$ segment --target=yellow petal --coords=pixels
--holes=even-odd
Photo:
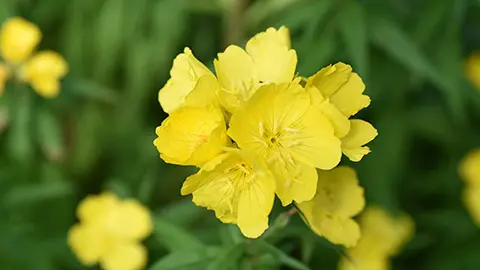
[[[18,64],[26,60],[32,53],[35,48],[38,44],[41,38],[41,33],[38,27],[22,18],[18,17],[13,17],[4,22],[0,31],[0,54],[5,60],[14,64]]]
[[[83,224],[97,224],[104,222],[112,212],[114,212],[116,208],[119,203],[119,198],[113,193],[109,192],[105,192],[99,195],[89,195],[81,201],[77,209],[77,216],[82,223]]]
[[[392,256],[398,253],[403,245],[411,238],[414,230],[414,224],[410,217],[405,214],[396,217],[392,216],[384,210],[378,207],[372,206],[365,210],[360,219],[360,223],[362,234],[362,238],[365,238],[375,244],[375,249],[384,253],[385,255]]]
[[[174,59],[172,68],[170,71],[171,78],[167,82],[165,86],[159,91],[159,101],[164,111],[168,113],[171,113],[183,105],[185,101],[185,97],[190,93],[197,83],[200,78],[205,75],[209,75],[213,76],[209,69],[196,59],[189,48],[185,48],[183,53],[180,54]]]
[[[339,264],[339,270],[391,270],[390,259],[382,254],[378,254],[372,253],[374,254],[366,254],[368,255],[363,254],[355,255],[349,254],[350,258],[346,257],[342,257]]]
[[[335,93],[330,97],[330,101],[346,116],[349,117],[356,114],[357,112],[366,107],[370,104],[370,98],[364,94],[365,86],[361,78],[355,73],[351,73],[351,74],[347,82]]]
[[[269,166],[275,178],[277,187],[276,192],[283,206],[287,206],[294,201],[298,203],[310,200],[314,197],[316,189],[318,176],[315,168],[314,167],[297,161],[293,163],[286,162],[282,162],[282,160],[275,160],[270,162]]]
[[[273,208],[275,189],[275,184],[273,179],[270,174],[257,174],[255,178],[246,183],[244,188],[241,192],[238,204],[238,225],[242,233],[249,238],[258,238],[268,227],[268,216]]]
[[[290,35],[289,30],[285,26],[281,26],[278,30],[272,27],[269,28],[265,31],[257,34],[248,41],[246,47],[248,51],[253,51],[264,43],[269,43],[274,44],[278,46],[285,46],[288,50],[291,46]]]
[[[467,77],[478,90],[480,90],[480,52],[475,52],[471,54],[471,56],[467,59],[466,63],[466,67],[465,71]]]
[[[78,225],[78,224],[69,229],[68,236],[68,244],[69,246],[80,261],[85,265],[93,265],[97,263],[104,255],[108,246],[105,236],[102,231],[99,231],[95,226],[89,225]]]
[[[103,257],[101,261],[102,268],[106,270],[140,270],[144,268],[147,262],[147,250],[142,245],[135,243],[124,243],[120,242],[113,245]]]
[[[469,211],[470,214],[477,225],[480,226],[480,185],[471,185],[473,186],[469,186],[464,190],[463,197],[463,201]]]
[[[363,157],[370,152],[370,149],[364,145],[373,140],[378,134],[376,129],[369,123],[365,121],[355,119],[350,121],[350,130],[348,134],[341,140],[342,144],[342,150],[345,155],[352,161],[356,162],[360,161]]]
[[[346,136],[350,130],[350,122],[348,118],[337,109],[337,107],[330,102],[326,101],[321,103],[318,107],[325,116],[327,117],[334,129],[334,133],[337,138],[342,138]]]
[[[357,176],[352,168],[344,166],[340,166],[330,171],[320,171],[318,178],[317,191],[313,200],[298,204],[299,209],[301,210],[307,222],[315,233],[325,237],[332,242],[336,244],[341,244],[347,247],[354,246],[360,237],[360,232],[357,224],[350,218],[357,214],[364,208],[365,202],[363,190],[358,184]]]
[[[219,89],[219,85],[217,79],[211,74],[200,77],[197,83],[190,93],[185,97],[185,101],[184,105],[191,107],[210,107],[221,108],[219,100],[217,96]]]
[[[163,121],[162,125],[156,129],[157,138],[154,143],[161,155],[162,159],[169,163],[183,165],[202,165],[222,152],[222,147],[226,145],[227,141],[225,121],[222,112],[214,108],[202,108],[184,107],[172,113],[169,117]]]
[[[304,116],[299,119],[296,125],[292,125],[291,128],[297,130],[284,139],[291,142],[289,151],[293,157],[305,163],[321,169],[328,170],[337,166],[341,158],[341,142],[334,134],[334,130],[328,119],[314,106],[310,106]]]
[[[297,56],[295,50],[289,49],[290,42],[287,29],[283,27],[278,30],[278,31],[273,28],[270,28],[266,31],[258,34],[248,41],[246,45],[246,52],[252,57],[258,72],[258,78],[261,82],[266,83],[274,82],[277,83],[286,83],[292,81],[295,72],[297,61]]]
[[[54,97],[58,95],[60,88],[59,80],[68,73],[68,65],[62,56],[55,52],[51,51],[46,51],[35,54],[31,59],[30,58],[22,69],[21,74],[22,79],[32,84],[32,86],[37,93],[42,96],[48,98]]]
[[[470,184],[473,184],[480,185],[480,149],[476,149],[467,155],[462,161],[459,168],[462,179],[466,182]]]
[[[351,66],[347,65],[340,62],[334,65],[330,65],[322,69],[318,72],[312,76],[308,78],[306,87],[315,86],[322,94],[326,98],[330,97],[339,90],[341,86],[345,84],[350,76],[352,70]]]
[[[244,50],[237,46],[231,45],[222,53],[218,53],[218,59],[214,59],[215,70],[222,90],[219,93],[219,97],[222,104],[228,111],[233,113],[238,107],[242,107],[245,103],[258,88],[259,85],[257,73],[252,59]]]
[[[340,62],[332,66],[327,66],[307,80],[307,87],[314,86],[320,91],[325,98],[329,98],[331,103],[335,105],[339,111],[341,111],[347,118],[355,114],[363,108],[367,107],[370,103],[370,98],[363,94],[365,86],[358,74],[352,72],[351,66],[350,66]]]
[[[116,230],[111,232],[124,239],[135,240],[141,240],[145,238],[151,234],[152,230],[152,223],[150,215],[148,208],[145,207],[135,200],[131,199],[127,199],[119,203],[116,210],[115,216],[115,221],[112,222],[115,229]]]

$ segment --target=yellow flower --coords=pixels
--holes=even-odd
[[[314,197],[317,183],[317,175],[315,167],[326,170],[334,168],[339,162],[341,157],[340,140],[334,136],[334,131],[328,119],[314,106],[310,106],[310,98],[307,92],[299,85],[295,83],[289,84],[270,84],[263,86],[254,94],[246,105],[232,116],[227,133],[237,144],[240,148],[265,161],[274,175],[277,187],[276,192],[284,206],[289,204],[294,200],[298,202],[308,201]]]
[[[237,108],[242,107],[262,84],[271,83],[286,83],[292,81],[294,76],[297,60],[297,56],[295,50],[290,49],[289,43],[288,31],[284,26],[277,31],[273,28],[269,28],[266,32],[259,33],[247,42],[246,51],[239,47],[234,45],[228,46],[224,52],[218,54],[218,59],[215,59],[214,64],[218,79],[221,86],[219,97],[222,104],[229,112],[233,113]]]
[[[370,98],[364,94],[365,86],[359,75],[353,72],[351,66],[340,62],[326,67],[307,79],[306,88],[312,99],[312,104],[318,107],[329,119],[335,130],[335,135],[342,140],[342,151],[351,161],[360,161],[364,156],[370,152],[369,148],[364,145],[371,141],[377,136],[377,132],[374,127],[365,121],[357,120],[349,120],[349,118],[370,104]]]
[[[480,52],[475,52],[467,59],[466,64],[466,75],[467,77],[472,83],[476,88],[480,90]]]
[[[222,152],[222,147],[226,145],[227,141],[225,120],[221,110],[214,108],[182,107],[169,115],[156,130],[157,137],[154,141],[154,144],[160,153],[161,158],[168,163],[183,165],[202,165]]]
[[[28,59],[38,44],[41,38],[41,32],[37,26],[19,17],[13,17],[4,22],[0,31],[0,52],[2,57],[7,61],[14,64],[18,64]]]
[[[2,95],[5,89],[5,85],[10,76],[10,72],[8,68],[5,64],[1,63],[0,64],[0,96]]]
[[[174,60],[172,68],[170,71],[171,78],[167,82],[165,86],[159,91],[159,101],[164,111],[168,113],[172,113],[183,105],[187,96],[195,87],[200,78],[206,75],[214,77],[210,70],[199,61],[195,57],[190,49],[188,47],[184,49],[184,53],[179,54]]]
[[[480,185],[480,149],[476,149],[467,155],[462,161],[460,165],[460,174],[462,178],[466,183],[471,184]]]
[[[275,190],[275,183],[273,177],[264,164],[247,156],[243,153],[236,151],[232,151],[221,155],[216,158],[209,164],[202,168],[198,173],[187,178],[181,190],[182,195],[193,194],[193,201],[196,205],[205,207],[215,211],[216,216],[223,222],[237,224],[244,235],[250,238],[258,238],[268,227],[268,217],[273,206]]]
[[[350,121],[350,131],[346,136],[341,139],[342,143],[342,152],[352,161],[357,162],[361,160],[364,156],[370,152],[369,147],[364,145],[373,140],[378,134],[377,130],[369,123],[365,121],[361,120],[354,119]]]
[[[355,172],[352,168],[345,166],[340,166],[330,171],[319,171],[319,175],[317,187],[317,192],[313,200],[297,204],[307,222],[315,233],[326,238],[330,241],[336,244],[341,244],[347,247],[355,246],[360,236],[360,230],[359,225],[351,218],[363,210],[365,203],[363,188],[359,186],[357,176]]]
[[[72,227],[68,234],[68,243],[79,260],[84,264],[89,266],[100,263],[105,270],[134,270],[141,269],[145,266],[147,259],[147,251],[139,242],[151,234],[152,230],[152,225],[150,215],[148,210],[136,201],[131,199],[121,200],[112,193],[107,192],[100,195],[90,195],[81,202],[77,210],[77,215],[80,222]]]
[[[21,77],[32,85],[33,89],[40,95],[46,98],[56,97],[58,95],[60,88],[60,84],[59,80],[67,74],[68,70],[68,65],[61,55],[52,51],[45,51],[43,52],[39,52],[28,60],[22,69]]]
[[[477,185],[470,185],[466,187],[463,193],[463,201],[467,208],[475,223],[479,226],[480,226],[480,184],[475,184]]]
[[[355,269],[366,270],[386,270],[390,269],[390,263],[389,258],[399,253],[401,248],[412,236],[414,229],[414,224],[410,217],[405,214],[395,217],[391,216],[381,208],[377,207],[370,207],[365,210],[360,219],[360,226],[362,234],[360,240],[356,246],[347,250],[348,258],[342,258],[339,264],[339,270],[351,270]]]

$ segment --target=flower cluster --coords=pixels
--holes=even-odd
[[[54,97],[58,95],[60,88],[60,79],[65,76],[68,71],[68,65],[62,56],[53,51],[42,51],[34,54],[34,50],[41,40],[41,32],[37,26],[19,17],[7,19],[3,24],[0,31],[0,54],[4,61],[0,63],[0,95],[4,90],[6,82],[10,77],[15,76],[22,82],[29,83],[36,92],[40,95],[47,98]]]
[[[131,199],[121,200],[113,193],[106,192],[100,195],[91,195],[84,199],[79,205],[77,211],[77,215],[80,222],[72,227],[68,234],[68,243],[80,261],[84,264],[90,266],[100,262],[103,269],[110,270],[135,270],[142,269],[145,265],[147,261],[147,250],[141,245],[140,241],[150,235],[152,231],[152,224],[150,215],[148,209],[143,206],[136,201]]]
[[[480,90],[480,52],[475,52],[467,59],[466,64],[466,75],[467,77],[472,83],[476,88]]]
[[[361,216],[360,221],[360,225],[362,233],[360,240],[356,246],[347,250],[348,256],[341,259],[339,266],[339,270],[386,270],[391,269],[389,258],[399,253],[403,245],[412,237],[414,229],[414,224],[410,217],[404,214],[397,217],[392,217],[382,209],[374,206],[366,209]]]
[[[460,173],[462,178],[466,183],[466,187],[463,194],[463,200],[472,217],[476,223],[480,226],[480,149],[476,149],[467,155],[464,159],[460,166]]]
[[[323,196],[345,196],[343,188],[351,189],[355,197],[361,193],[356,180],[349,169],[339,169],[332,177],[349,178],[341,183],[332,183],[327,179],[320,181],[317,169],[326,171],[335,168],[339,163],[343,152],[351,161],[358,161],[370,151],[366,144],[376,137],[377,131],[368,122],[349,118],[370,104],[370,98],[363,94],[365,87],[361,79],[350,66],[342,63],[328,66],[309,78],[296,76],[297,55],[295,50],[291,49],[288,28],[282,27],[278,29],[270,28],[256,35],[246,43],[246,50],[234,45],[230,46],[214,60],[215,75],[195,57],[189,48],[175,58],[170,73],[171,77],[159,92],[159,101],[162,107],[169,115],[156,130],[157,137],[154,142],[163,161],[174,164],[198,166],[199,172],[187,178],[181,190],[182,195],[193,194],[193,203],[215,211],[216,216],[223,222],[237,224],[244,235],[251,238],[259,237],[268,227],[268,219],[276,194],[284,206],[294,203],[303,203],[313,199],[318,187],[321,191],[315,200],[321,202]],[[349,223],[349,219],[363,207],[363,200],[354,198],[361,205],[348,209],[332,207],[331,211],[340,211],[330,223],[342,222]],[[319,226],[322,235],[331,235],[323,231],[325,226]],[[334,198],[326,203],[336,204],[338,199]],[[338,194],[328,195],[330,189]],[[346,197],[341,197],[342,204]]]

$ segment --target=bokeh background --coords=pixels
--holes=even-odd
[[[87,269],[79,263],[66,245],[66,232],[75,221],[75,207],[88,194],[110,190],[122,196],[136,198],[149,207],[155,218],[155,233],[147,241],[150,269],[334,269],[344,252],[311,232],[296,215],[289,225],[262,245],[245,244],[235,227],[224,225],[216,220],[213,213],[194,206],[189,197],[181,198],[179,191],[183,179],[195,169],[164,164],[152,143],[155,129],[165,117],[157,100],[158,91],[167,80],[173,58],[188,45],[200,60],[211,65],[216,54],[232,43],[243,45],[248,38],[270,26],[288,26],[299,58],[298,72],[304,76],[311,75],[325,65],[339,61],[350,63],[365,81],[372,104],[358,116],[369,121],[379,130],[379,137],[371,144],[372,151],[360,164],[350,164],[357,169],[369,203],[382,206],[392,213],[405,211],[415,219],[416,235],[393,260],[393,269],[452,270],[480,270],[480,228],[475,226],[461,201],[462,183],[458,176],[458,164],[462,157],[473,148],[480,146],[480,92],[465,79],[464,61],[472,51],[480,48],[480,0],[143,0],[0,0],[0,22],[11,16],[21,16],[37,24],[44,33],[40,48],[54,49],[65,56],[71,71],[63,81],[61,96],[48,101],[32,93],[29,99],[0,98],[0,269],[11,270]],[[283,210],[276,206],[271,220]]]

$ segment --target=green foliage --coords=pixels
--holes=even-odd
[[[370,120],[380,133],[371,145],[372,151],[360,164],[350,164],[357,169],[369,203],[382,205],[392,212],[407,211],[416,221],[416,236],[393,261],[393,269],[456,270],[480,270],[480,229],[473,224],[461,201],[462,184],[457,174],[458,162],[469,150],[480,146],[480,94],[464,79],[463,62],[473,49],[480,49],[480,0],[454,0],[280,0],[69,0],[1,0],[0,5],[0,22],[11,16],[22,16],[39,25],[44,33],[40,48],[50,48],[64,54],[69,64],[69,74],[62,84],[62,93],[57,99],[43,100],[27,87],[11,82],[0,102],[0,269],[83,269],[66,245],[66,233],[75,220],[75,209],[78,202],[88,194],[109,189],[122,196],[137,198],[152,210],[155,223],[154,233],[147,241],[150,270],[181,269],[336,269],[338,259],[344,252],[314,235],[297,215],[292,217],[289,224],[255,241],[243,238],[235,226],[220,223],[211,212],[195,206],[189,198],[181,198],[179,192],[182,182],[195,169],[164,164],[152,144],[155,129],[165,117],[157,101],[158,91],[168,78],[172,60],[186,46],[190,46],[200,60],[210,63],[232,37],[243,37],[235,43],[243,44],[250,36],[271,26],[285,25],[290,28],[293,48],[297,50],[299,61],[298,72],[309,76],[326,65],[340,61],[348,63],[364,78],[373,103],[358,117]],[[237,2],[248,3],[233,22],[232,9],[242,8]],[[271,218],[272,225],[284,210],[276,206]]]

